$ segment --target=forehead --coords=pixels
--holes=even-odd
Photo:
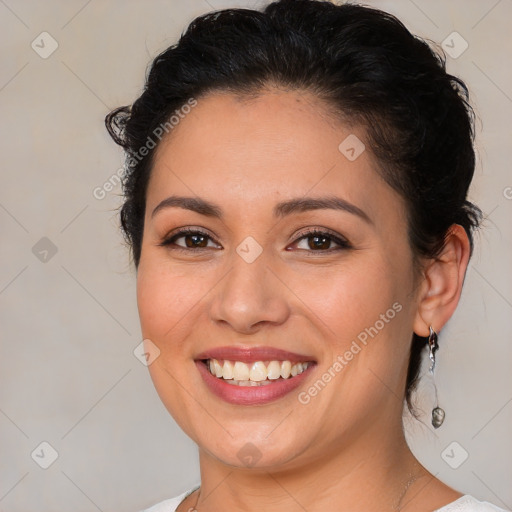
[[[226,93],[214,93],[198,99],[197,104],[162,141],[156,151],[147,199],[149,209],[170,194],[195,195],[226,203],[226,208],[239,208],[242,202],[245,209],[262,207],[271,199],[330,193],[340,195],[370,212],[381,202],[401,200],[375,170],[376,163],[369,151],[363,150],[365,135],[361,128],[352,128],[336,119],[326,104],[311,94],[305,92],[273,90],[254,97],[243,97]],[[346,153],[347,145],[355,152]]]

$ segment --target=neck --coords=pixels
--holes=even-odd
[[[407,510],[411,505],[410,491],[417,487],[418,480],[430,475],[417,461],[408,447],[401,428],[397,436],[385,444],[386,434],[376,435],[374,426],[373,431],[338,450],[332,449],[315,459],[293,467],[279,467],[266,469],[248,468],[236,468],[226,465],[200,449],[201,485],[196,508],[202,512],[225,510],[284,512],[302,510],[336,510],[341,512],[359,510],[382,512],[387,511]]]

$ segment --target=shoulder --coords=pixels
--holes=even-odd
[[[140,512],[175,512],[180,503],[190,494],[196,490],[200,486],[197,486],[173,498],[168,499],[158,503]]]
[[[435,512],[507,512],[506,510],[498,507],[488,502],[479,501],[473,497],[469,495],[464,495],[455,501],[441,508],[436,510]]]

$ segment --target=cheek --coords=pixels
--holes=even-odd
[[[159,355],[148,368],[154,386],[162,402],[173,417],[188,434],[194,431],[193,424],[187,411],[193,410],[196,405],[191,398],[189,387],[184,385],[194,372],[193,363],[190,358],[192,348],[187,343],[188,336],[193,330],[193,326],[196,322],[201,302],[207,292],[208,284],[198,271],[178,272],[167,264],[147,256],[140,263],[137,275],[137,300],[143,339],[148,339],[158,347]]]
[[[137,276],[137,300],[143,336],[151,339],[158,345],[165,345],[176,346],[165,342],[180,338],[178,334],[200,307],[201,301],[210,287],[208,278],[195,271],[180,272],[171,269],[169,265],[147,262],[141,263]]]
[[[313,314],[309,315],[322,332],[324,340],[324,352],[326,367],[341,356],[342,376],[331,389],[334,396],[336,389],[342,388],[344,396],[350,395],[356,405],[363,396],[370,395],[376,397],[386,390],[382,382],[393,389],[400,389],[405,364],[408,358],[408,338],[407,331],[410,326],[410,312],[406,309],[408,289],[411,285],[405,260],[399,265],[375,254],[367,257],[361,254],[349,263],[328,271],[324,269],[306,278],[296,279],[293,290]]]
[[[373,258],[363,258],[358,263],[355,257],[350,264],[337,266],[337,268],[321,269],[294,277],[293,290],[297,297],[311,310],[324,326],[329,337],[335,336],[342,344],[379,320],[381,314],[385,314],[399,298],[399,291],[402,287],[397,281],[398,276],[388,268],[384,269],[382,263]]]

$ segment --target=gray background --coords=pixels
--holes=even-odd
[[[141,341],[135,297],[135,277],[117,227],[116,208],[120,205],[119,186],[98,200],[92,192],[110,179],[124,162],[122,152],[110,142],[102,123],[108,109],[131,102],[140,93],[147,64],[160,51],[172,43],[195,16],[213,9],[233,6],[258,7],[263,2],[205,1],[30,1],[0,0],[0,40],[2,45],[0,83],[2,186],[0,190],[0,283],[2,356],[0,360],[0,511],[134,511],[186,490],[198,481],[197,448],[178,428],[157,397],[146,368],[132,353]],[[512,87],[510,63],[512,4],[509,0],[435,1],[418,0],[365,2],[398,15],[412,32],[440,43],[456,30],[470,46],[457,58],[448,57],[448,69],[468,82],[479,118],[477,129],[478,166],[471,196],[487,215],[468,272],[460,308],[441,336],[436,379],[440,398],[448,416],[442,428],[435,432],[428,425],[406,419],[407,434],[415,454],[430,471],[458,489],[507,508],[512,507],[512,375],[510,371],[512,319],[511,225],[512,203],[511,145]],[[420,391],[425,412],[431,407],[432,388],[427,376]],[[44,60],[31,46],[32,40],[40,53],[52,48],[45,30],[58,42],[58,49]],[[49,443],[59,456],[46,470],[39,466],[51,462],[51,449],[42,442]],[[459,51],[462,40],[447,39]]]

